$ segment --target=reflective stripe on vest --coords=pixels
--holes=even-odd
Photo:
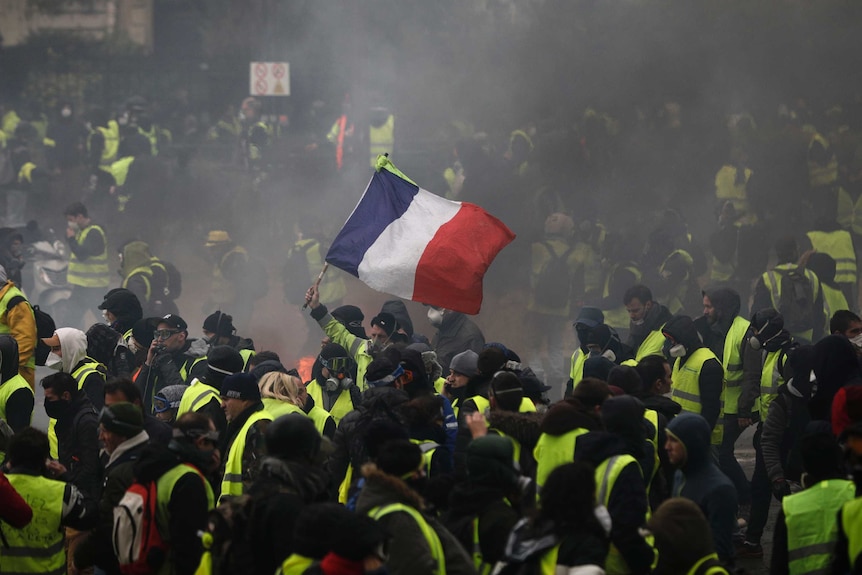
[[[650,332],[638,348],[634,359],[639,362],[646,357],[652,355],[663,355],[663,349],[666,339],[662,332],[664,325],[663,323],[657,330]]]
[[[238,350],[240,355],[243,359],[243,371],[247,370],[248,363],[250,359],[257,353],[253,350],[247,349],[241,349],[243,350]]]
[[[585,362],[587,358],[587,354],[583,352],[579,347],[573,354],[571,360],[571,365],[570,376],[573,382],[573,385],[577,385],[583,378],[583,371]]]
[[[446,568],[445,557],[442,545],[438,535],[421,514],[416,509],[400,503],[395,503],[379,507],[375,507],[368,511],[368,516],[376,520],[379,520],[386,515],[398,512],[406,513],[414,520],[428,543],[430,554],[437,564],[435,571],[435,575],[446,575]]]
[[[686,362],[682,364],[683,358],[676,358],[672,374],[673,385],[672,390],[672,399],[681,405],[683,411],[701,415],[702,407],[699,383],[699,377],[704,363],[711,359],[718,360],[714,353],[706,347],[701,347],[696,350],[688,357]],[[723,437],[723,405],[726,388],[723,386],[721,397],[722,406],[717,420],[712,432],[712,445],[720,445]]]
[[[33,510],[33,520],[22,529],[10,529],[6,527],[3,531],[8,545],[0,547],[0,566],[4,574],[33,574],[64,575],[66,571],[66,557],[63,532],[61,525],[66,483],[37,476],[10,473],[6,476],[10,483]]]
[[[335,421],[336,425],[350,412],[354,409],[349,390],[341,390],[336,400],[328,411]],[[320,407],[326,411],[324,399],[323,395],[324,391],[322,387],[316,380],[312,380],[306,385],[306,389],[309,395],[313,398],[315,405]]]
[[[848,554],[849,564],[853,567],[862,553],[862,497],[853,500],[845,504],[842,508],[842,529],[848,541]]]
[[[138,274],[144,281],[145,285],[145,301],[141,303],[146,303],[150,301],[152,295],[151,288],[152,269],[148,266],[142,266],[132,270],[123,280],[121,287],[124,289],[128,289],[129,280]]]
[[[183,382],[187,381],[189,376],[193,370],[196,365],[200,362],[206,362],[207,359],[206,356],[200,356],[202,357],[187,358],[180,367],[178,371],[181,378]]]
[[[315,405],[307,414],[313,421],[318,432],[324,437],[324,430],[330,418],[332,418],[334,424],[334,418],[327,412],[323,409]]]
[[[243,494],[242,473],[243,475],[242,463],[247,435],[252,426],[258,421],[271,421],[273,417],[264,410],[260,410],[251,414],[238,433],[228,451],[228,456],[221,488],[220,502],[225,496],[232,495],[238,496]]]
[[[21,296],[25,301],[20,303],[26,303],[34,319],[34,328],[35,326],[35,313],[23,292],[12,283],[10,282],[6,291],[0,301],[0,334],[11,334],[11,327],[8,322],[8,306],[10,301],[17,296]],[[19,367],[35,369],[35,348],[25,365]],[[37,334],[34,332],[34,339]]]
[[[281,416],[296,413],[306,416],[306,414],[297,406],[286,401],[275,398],[261,398],[266,412],[267,412],[272,416],[273,420]]]
[[[653,479],[658,471],[660,466],[659,449],[664,447],[659,445],[659,425],[658,412],[651,409],[645,409],[644,418],[647,421],[653,426],[654,432],[651,437],[647,437],[647,441],[653,446],[654,466],[650,477],[645,479],[648,493]]]
[[[394,115],[390,114],[383,125],[379,127],[370,126],[369,136],[370,167],[376,167],[378,155],[382,155],[387,153],[391,154],[393,152],[394,140],[394,123],[395,119]]]
[[[172,493],[176,484],[180,479],[189,474],[194,474],[198,476],[204,486],[207,498],[208,510],[213,510],[215,506],[214,495],[209,482],[201,473],[198,469],[191,465],[183,463],[172,468],[156,480],[157,506],[156,518],[158,526],[163,533],[167,533],[167,528],[170,524],[170,520],[169,505]]]
[[[809,231],[807,235],[814,249],[830,256],[835,260],[836,266],[834,281],[840,284],[850,283],[854,285],[857,280],[857,265],[856,256],[851,235],[847,230],[837,230],[833,231]]]
[[[843,505],[855,498],[855,484],[851,481],[836,479],[821,481],[801,492],[785,497],[782,501],[787,533],[788,566],[790,575],[807,575],[817,573],[827,573],[837,538],[836,515]]]
[[[724,410],[725,414],[738,414],[738,401],[741,394],[741,387],[743,375],[742,352],[742,347],[745,335],[750,325],[749,321],[740,316],[736,316],[726,335],[723,353],[723,365],[726,385]]]
[[[587,432],[586,428],[577,428],[561,435],[550,435],[546,433],[542,433],[533,450],[533,455],[537,464],[536,477],[537,490],[541,488],[553,470],[565,464],[573,462],[576,448],[576,439]]]
[[[67,274],[67,283],[84,287],[107,287],[110,283],[110,273],[108,261],[107,241],[103,230],[98,225],[89,225],[75,235],[76,244],[82,245],[90,233],[97,233],[102,236],[103,244],[102,252],[95,256],[91,256],[82,261],[72,252],[70,258]]]
[[[702,558],[696,562],[688,572],[687,575],[728,575],[728,571],[719,563],[719,559],[717,553],[712,553]],[[709,566],[705,565],[709,562]]]
[[[765,420],[768,414],[768,410],[773,400],[777,397],[778,389],[784,380],[780,371],[779,359],[781,358],[780,364],[783,364],[786,358],[783,350],[776,351],[767,353],[763,364],[760,383],[759,410],[761,416],[761,420]]]
[[[410,442],[418,446],[422,452],[423,460],[423,466],[427,477],[432,477],[431,472],[431,466],[433,457],[440,445],[434,441],[428,440],[410,439]]]
[[[216,388],[194,378],[188,388],[185,389],[178,408],[177,417],[188,412],[197,412],[209,403],[213,399],[220,400],[220,393]]]
[[[595,470],[596,492],[596,502],[608,508],[612,492],[616,482],[623,469],[632,464],[636,466],[638,470],[642,474],[640,466],[632,456],[626,454],[610,457],[597,466]],[[631,572],[625,560],[616,546],[611,543],[605,565],[605,570],[608,575],[624,575]]]

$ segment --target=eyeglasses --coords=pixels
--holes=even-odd
[[[155,330],[153,333],[155,339],[160,340],[166,340],[181,332],[178,330],[163,329],[159,330]]]
[[[320,358],[322,366],[325,367],[331,371],[337,373],[343,373],[351,369],[353,360],[349,357],[333,357],[335,358],[326,359]]]

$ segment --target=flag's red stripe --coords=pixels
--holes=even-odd
[[[454,218],[439,228],[420,258],[416,272],[413,300],[471,314],[479,313],[482,300],[482,277],[498,252],[514,239],[514,234],[501,222],[477,206],[465,202]]]

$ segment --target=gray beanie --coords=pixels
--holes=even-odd
[[[478,354],[472,350],[468,350],[455,355],[452,359],[449,367],[451,371],[472,377],[478,373]]]

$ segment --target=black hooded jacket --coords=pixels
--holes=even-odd
[[[479,327],[463,313],[448,311],[443,315],[442,324],[432,338],[431,346],[437,354],[438,360],[444,371],[448,370],[454,356],[468,349],[480,354],[484,346],[485,339]]]
[[[721,413],[721,397],[724,385],[724,371],[721,361],[716,358],[711,358],[703,363],[698,379],[701,408],[701,413],[712,429],[716,424]],[[671,337],[678,344],[682,344],[685,348],[685,355],[675,360],[674,367],[683,366],[696,350],[704,346],[691,318],[687,316],[675,316],[664,325],[663,332]]]
[[[830,421],[832,402],[838,390],[847,385],[862,385],[862,372],[853,345],[845,336],[831,335],[824,338],[815,344],[814,370],[817,380],[818,387],[809,404],[809,410],[812,420]]]
[[[22,388],[13,392],[8,398],[4,407],[7,422],[15,433],[26,427],[30,426],[32,414],[34,409],[34,394],[32,390]],[[18,346],[16,340],[10,336],[0,336],[0,377],[2,381],[1,385],[18,375],[19,361]]]

